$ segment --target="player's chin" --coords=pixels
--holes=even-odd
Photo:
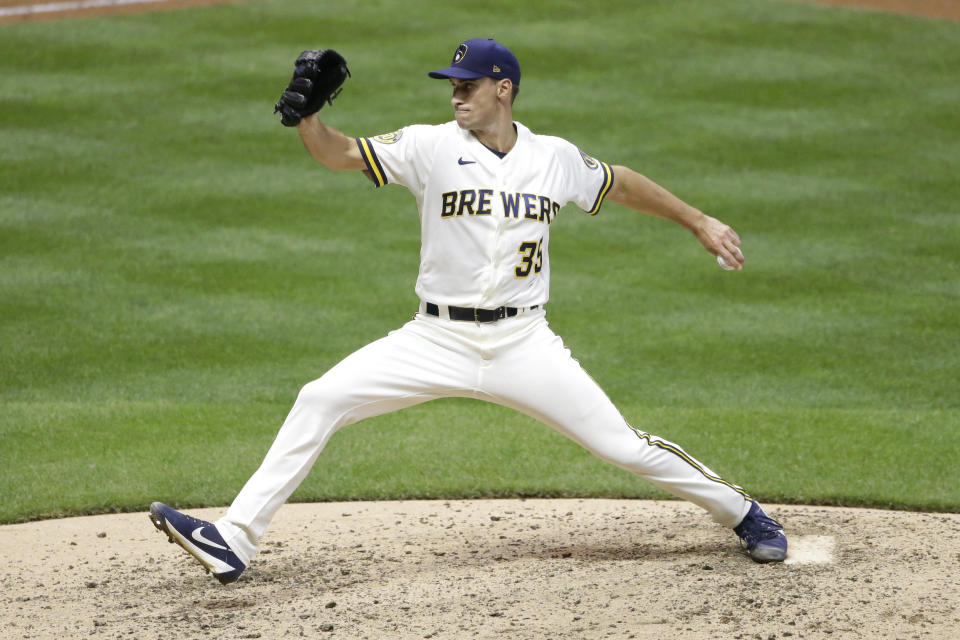
[[[468,112],[455,111],[455,117],[456,121],[461,128],[465,129],[469,129],[472,121],[469,117]]]

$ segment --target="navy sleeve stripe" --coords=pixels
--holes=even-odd
[[[604,199],[613,185],[614,179],[613,171],[607,163],[599,162],[604,175],[604,181],[593,205],[588,212],[591,215],[596,215],[599,211]]]
[[[384,186],[388,181],[386,175],[369,139],[359,137],[355,139],[362,157],[372,180],[377,188]]]

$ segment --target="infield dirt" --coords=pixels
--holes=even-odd
[[[954,543],[960,515],[799,506],[769,506],[768,511],[785,524],[795,550],[811,540],[828,543],[815,562],[795,562],[793,549],[786,564],[760,565],[747,558],[730,530],[715,524],[698,507],[678,501],[573,500],[495,500],[290,504],[281,509],[256,558],[237,583],[222,587],[191,557],[152,527],[146,513],[84,517],[0,527],[5,562],[0,567],[0,636],[11,639],[100,637],[117,638],[499,638],[550,639],[573,638],[845,638],[949,639],[960,629],[960,552]],[[199,509],[191,513],[211,520],[223,509]]]
[[[45,10],[4,16],[0,14],[0,24],[4,23],[82,17],[92,17],[122,13],[133,13],[187,8],[196,6],[231,3],[244,0],[68,0],[0,0],[0,8],[26,8],[45,5]],[[860,8],[951,20],[960,20],[960,2],[956,0],[794,0],[844,7]]]

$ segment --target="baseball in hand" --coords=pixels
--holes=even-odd
[[[721,255],[717,255],[716,259],[719,266],[726,270],[734,270],[737,268],[734,266],[728,265]],[[738,246],[735,250],[738,255],[743,258],[743,254]]]

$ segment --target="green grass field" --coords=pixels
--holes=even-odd
[[[354,76],[324,120],[351,135],[375,135],[412,123],[450,120],[449,87],[424,74],[446,64],[460,40],[489,34],[517,52],[525,74],[515,116],[537,132],[563,136],[606,162],[629,165],[739,230],[749,265],[742,273],[725,273],[680,227],[608,203],[595,219],[567,206],[553,227],[551,323],[633,424],[672,440],[763,500],[956,511],[960,508],[960,75],[960,24],[768,0],[487,3],[467,8],[441,1],[338,3],[272,0],[141,15],[0,26],[0,523],[69,514],[142,510],[155,498],[183,506],[227,504],[256,468],[300,388],[352,351],[405,322],[415,310],[418,228],[413,198],[399,186],[375,190],[361,174],[329,173],[308,158],[295,131],[282,128],[271,111],[301,48],[334,47],[347,57]],[[501,408],[465,400],[444,400],[351,426],[335,436],[294,500],[508,496],[666,497],[645,482],[604,464],[540,424]]]

